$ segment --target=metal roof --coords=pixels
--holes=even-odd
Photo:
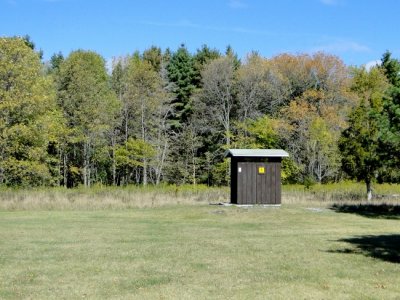
[[[225,152],[225,157],[289,157],[289,154],[285,151],[281,149],[230,149]]]

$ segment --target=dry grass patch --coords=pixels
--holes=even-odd
[[[365,184],[361,183],[347,181],[339,183],[327,184],[322,185],[318,184],[313,185],[308,188],[301,185],[282,185],[282,202],[286,204],[312,204],[325,206],[334,203],[348,204],[355,203],[362,203],[366,202],[366,191]],[[400,203],[400,184],[375,184],[373,187],[373,192],[374,196],[373,201],[369,204],[379,204],[384,203],[393,204]]]
[[[194,205],[223,202],[229,199],[229,188],[210,188],[200,185],[195,187],[189,186],[157,186],[139,187],[135,186],[121,187],[94,187],[89,189],[85,188],[68,189],[62,188],[22,189],[21,190],[9,189],[0,190],[0,210],[91,210],[114,209],[122,209],[152,207],[159,207],[169,205],[177,205],[181,204],[190,205]]]

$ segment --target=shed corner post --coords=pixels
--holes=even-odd
[[[230,157],[231,161],[230,166],[231,166],[230,190],[230,202],[233,204],[237,204],[237,176],[238,178],[237,169],[237,159],[233,156]]]

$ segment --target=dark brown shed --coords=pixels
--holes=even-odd
[[[231,157],[231,203],[238,204],[272,204],[277,205],[281,204],[281,163],[282,157],[288,157],[289,155],[286,151],[279,149],[230,149],[225,153],[225,157]]]

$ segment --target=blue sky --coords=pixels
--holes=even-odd
[[[396,0],[221,0],[130,0],[0,0],[0,36],[29,35],[39,48],[44,51],[44,58],[48,59],[54,53],[61,51],[64,55],[68,55],[70,51],[78,49],[94,50],[108,60],[116,56],[130,54],[137,50],[142,51],[153,45],[176,50],[182,42],[193,53],[204,44],[222,51],[230,44],[242,59],[253,50],[268,58],[284,52],[295,53],[312,53],[316,51],[324,51],[338,56],[348,65],[359,65],[380,59],[385,50],[390,50],[395,58],[400,58],[400,46],[398,18],[400,11],[400,1]]]

